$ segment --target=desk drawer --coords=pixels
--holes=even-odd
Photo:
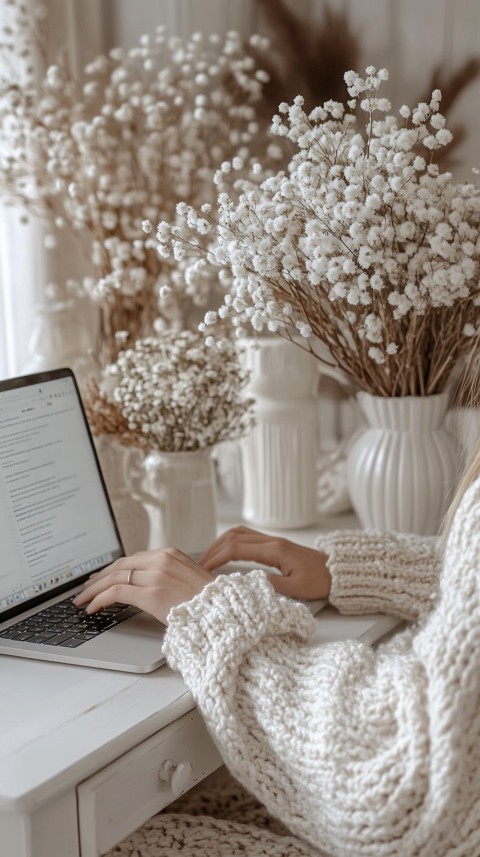
[[[157,733],[79,785],[77,789],[81,857],[97,857],[140,826],[144,822],[221,765],[222,760],[210,737],[198,712],[193,710]]]

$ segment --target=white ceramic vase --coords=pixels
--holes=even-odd
[[[95,445],[111,502],[126,554],[129,555],[138,551],[147,549],[149,536],[149,517],[142,503],[132,495],[131,476],[133,472],[139,468],[142,455],[141,451],[118,443],[113,437],[103,435],[95,439]]]
[[[318,365],[316,359],[296,345],[279,337],[260,337],[255,348],[247,347],[244,356],[245,365],[252,372],[248,391],[255,399],[256,425],[242,441],[243,492],[243,518],[254,525],[280,529],[309,526],[318,521],[317,498],[317,417],[315,388],[318,377]]]
[[[68,300],[42,304],[36,308],[32,330],[28,345],[30,358],[22,369],[23,374],[28,374],[63,367],[71,367],[80,385],[95,369],[90,355],[91,345],[90,333],[83,322],[79,320],[79,314],[74,300]]]
[[[407,532],[428,535],[437,533],[450,501],[460,470],[460,453],[457,441],[444,425],[448,402],[447,394],[418,397],[381,397],[362,392],[357,395],[358,402],[367,422],[367,427],[357,432],[350,445],[347,456],[347,482],[354,509],[364,527],[388,531]]]
[[[149,516],[150,528],[148,549],[175,547],[195,558],[201,555],[216,537],[217,517],[217,500],[214,467],[210,448],[183,452],[151,452],[143,459],[143,477],[134,480],[134,495],[142,501]]]

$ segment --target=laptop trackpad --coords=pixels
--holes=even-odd
[[[81,651],[76,651],[87,659],[94,650],[96,660],[109,661],[113,664],[123,664],[134,667],[144,665],[148,671],[166,661],[162,652],[162,642],[165,628],[158,620],[143,611],[132,617],[80,647]]]

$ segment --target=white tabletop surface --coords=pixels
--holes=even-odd
[[[0,660],[0,678],[3,689],[0,706],[1,739],[0,744],[0,810],[15,808],[32,809],[40,792],[42,801],[60,792],[68,784],[83,779],[194,707],[193,699],[179,675],[164,666],[145,676],[2,656]]]

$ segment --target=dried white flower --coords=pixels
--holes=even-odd
[[[332,101],[305,114],[300,96],[290,105],[282,103],[272,123],[272,134],[287,138],[295,149],[287,169],[276,174],[259,167],[252,179],[228,179],[230,166],[225,167],[224,182],[208,220],[206,263],[221,270],[227,294],[218,316],[238,329],[270,330],[298,340],[298,332],[326,345],[333,358],[365,390],[384,395],[423,395],[444,389],[454,365],[473,347],[465,330],[479,326],[480,242],[480,189],[473,184],[456,184],[450,173],[441,173],[434,161],[436,151],[452,139],[438,110],[442,94],[435,90],[429,104],[422,102],[412,109],[402,106],[399,118],[386,113],[391,105],[377,94],[388,73],[370,66],[365,78],[350,70],[344,77],[352,100],[351,111],[359,108],[367,113],[364,131],[360,133],[355,115]],[[183,218],[162,227],[158,234],[158,252],[168,257],[178,252],[194,279],[196,258],[190,251],[200,237],[195,213],[190,210]],[[428,158],[417,154],[422,145],[428,150]]]
[[[97,280],[84,285],[85,294],[114,316],[108,324],[118,323],[113,309],[123,301],[126,309],[119,323],[143,314],[147,326],[160,311],[173,325],[194,306],[207,305],[215,279],[198,274],[186,292],[181,264],[157,253],[151,225],[175,218],[175,205],[181,198],[198,207],[216,192],[211,179],[220,162],[233,160],[236,168],[248,160],[249,145],[258,132],[255,107],[261,96],[263,83],[256,67],[239,34],[230,31],[223,39],[196,34],[187,40],[166,37],[162,29],[141,38],[139,44],[129,50],[117,48],[96,59],[84,69],[85,82],[80,85],[70,74],[66,52],[61,52],[40,82],[24,68],[23,53],[34,56],[41,33],[36,32],[28,6],[18,1],[5,14],[11,26],[0,40],[2,71],[0,78],[0,111],[1,145],[0,194],[21,204],[30,214],[68,230],[86,246]],[[167,281],[171,289],[168,303],[157,304],[158,288]],[[201,235],[207,234],[207,220],[198,218],[195,225]],[[141,266],[148,276],[143,278],[133,271]]]
[[[253,400],[244,395],[249,376],[239,363],[237,346],[232,341],[223,341],[220,349],[213,340],[209,345],[200,333],[187,331],[177,332],[166,330],[157,337],[149,337],[136,341],[133,346],[120,353],[116,362],[108,367],[108,373],[115,380],[109,395],[119,408],[131,431],[139,435],[139,442],[145,449],[169,452],[187,451],[211,446],[223,440],[241,437],[253,424]]]

